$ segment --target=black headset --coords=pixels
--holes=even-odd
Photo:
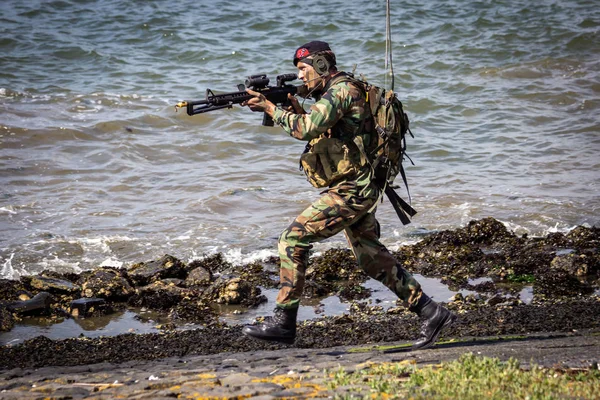
[[[315,54],[312,59],[312,65],[316,73],[321,76],[328,74],[330,67],[330,65],[327,59],[324,55],[320,54]]]

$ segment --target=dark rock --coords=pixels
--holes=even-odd
[[[459,236],[465,234],[467,239],[470,243],[485,244],[491,244],[497,242],[501,242],[514,239],[515,235],[506,228],[505,225],[493,218],[489,217],[481,220],[470,221],[466,228],[457,230]]]
[[[495,295],[486,300],[486,304],[493,307],[499,304],[506,302],[506,297],[505,297],[498,294],[496,295]]]
[[[235,267],[232,271],[234,273],[244,280],[253,285],[268,288],[277,288],[279,281],[279,277],[277,271],[266,269],[262,262],[256,261],[251,263]]]
[[[332,289],[331,285],[324,285],[320,283],[310,280],[306,280],[303,292],[303,297],[308,298],[318,298],[326,296],[332,293]]]
[[[566,236],[571,242],[573,247],[580,249],[590,249],[594,248],[596,249],[600,248],[600,227],[594,227],[590,228],[579,226],[569,232]]]
[[[587,276],[589,272],[589,266],[585,255],[581,255],[573,253],[569,253],[571,254],[558,255],[552,260],[550,265],[552,269],[561,270],[575,276]]]
[[[350,281],[344,284],[338,285],[337,296],[343,301],[357,300],[369,298],[371,295],[371,290],[355,282]]]
[[[145,307],[153,309],[168,309],[172,307],[182,300],[185,297],[193,294],[193,292],[187,289],[182,288],[170,283],[162,281],[158,281],[149,285],[136,289],[136,294],[129,298],[128,303],[129,305],[137,307]]]
[[[29,315],[48,314],[51,302],[51,297],[50,293],[45,292],[41,292],[29,300],[15,302],[8,304],[7,309],[12,312]]]
[[[218,318],[218,314],[205,300],[197,299],[185,298],[172,308],[169,312],[169,318],[173,320],[180,320],[192,322],[209,326],[215,326],[220,325]]]
[[[190,263],[187,267],[187,272],[200,267],[204,268],[212,274],[218,273],[222,273],[230,270],[234,266],[225,260],[223,253],[218,253],[213,255],[206,257],[200,260],[195,260]]]
[[[1,304],[0,302],[0,332],[6,331],[10,331],[13,327],[15,322],[15,318],[12,312],[11,312],[7,309],[6,304]]]
[[[71,302],[69,312],[72,316],[77,317],[87,317],[100,315],[104,315],[108,313],[108,309],[107,304],[105,299],[101,298],[81,298]]]
[[[201,266],[199,266],[189,272],[187,277],[184,282],[187,287],[201,287],[206,286],[211,284],[212,278],[212,274],[209,270]]]
[[[35,276],[31,276],[28,283],[31,288],[55,294],[75,293],[81,290],[80,287],[67,280],[44,276],[42,275],[37,275]]]
[[[594,290],[589,284],[582,282],[576,277],[564,270],[551,268],[549,272],[537,275],[533,286],[534,290],[534,296],[543,296],[547,298],[552,298],[564,296],[578,296],[591,294]]]
[[[108,267],[101,267],[88,274],[81,285],[82,289],[82,296],[90,298],[99,297],[114,301],[124,301],[135,293],[135,289],[130,284],[124,271],[119,269]]]
[[[229,278],[223,277],[217,279],[203,294],[203,298],[209,301],[213,301],[219,304],[236,305],[241,305],[249,307],[254,307],[266,301],[266,297],[261,295],[261,291],[259,288],[240,278]]]
[[[0,300],[5,300],[10,302],[18,300],[20,294],[26,292],[26,288],[21,281],[12,280],[4,279],[0,279]]]
[[[348,280],[355,271],[358,271],[358,266],[352,252],[347,249],[329,249],[320,257],[315,257],[309,261],[309,265],[306,271],[306,279],[322,283],[329,282]]]
[[[185,264],[173,256],[165,255],[161,259],[148,262],[143,262],[132,265],[128,270],[129,276],[136,286],[144,286],[148,284],[162,279],[171,278],[185,279],[187,273]]]

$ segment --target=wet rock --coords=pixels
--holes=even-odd
[[[204,299],[215,302],[219,304],[236,305],[242,305],[248,307],[254,307],[266,301],[266,296],[262,295],[260,289],[256,286],[238,277],[232,278],[223,277],[218,279],[203,294]]]
[[[324,285],[320,283],[311,280],[307,280],[304,287],[303,296],[305,298],[319,298],[324,297],[332,293],[331,285]]]
[[[564,270],[560,269],[551,268],[548,272],[537,275],[533,287],[534,291],[534,295],[536,298],[541,296],[550,299],[565,296],[576,296],[587,295],[593,293],[594,289],[588,284],[579,280],[578,278]]]
[[[182,300],[184,297],[193,294],[190,290],[181,288],[171,283],[163,281],[158,281],[149,285],[136,289],[136,294],[129,298],[128,303],[129,305],[139,307],[147,307],[153,309],[168,309],[172,307]]]
[[[481,220],[470,221],[466,228],[457,230],[459,235],[463,233],[467,235],[469,242],[476,243],[491,244],[497,242],[501,242],[514,239],[515,235],[506,228],[505,225],[493,218],[489,217]]]
[[[569,232],[566,236],[570,241],[573,247],[580,249],[590,249],[594,248],[597,250],[600,246],[600,227],[594,227],[590,228],[581,226],[578,226]]]
[[[106,315],[112,311],[106,302],[106,300],[102,298],[81,298],[71,302],[69,312],[72,316],[77,317],[86,317],[102,315]]]
[[[28,285],[32,288],[37,290],[42,291],[48,292],[54,294],[72,294],[80,291],[81,289],[79,286],[69,281],[62,279],[50,277],[42,275],[38,275],[34,276],[28,277]]]
[[[185,279],[187,273],[185,264],[173,256],[165,255],[161,259],[148,262],[143,262],[132,265],[128,270],[129,276],[136,286],[144,286],[148,284],[162,279],[173,278]]]
[[[218,318],[218,313],[211,307],[209,303],[204,300],[195,298],[185,298],[174,306],[169,312],[168,317],[173,320],[181,320],[209,326],[215,326],[220,325]]]
[[[353,301],[350,305],[349,309],[350,315],[380,315],[384,313],[382,306],[373,306],[368,302],[359,302]]]
[[[0,279],[0,300],[13,301],[17,300],[20,294],[26,292],[26,288],[21,281],[12,280],[4,279]]]
[[[494,293],[498,291],[498,289],[496,285],[493,281],[487,281],[485,282],[479,283],[474,285],[470,284],[469,284],[462,286],[463,288],[481,293]]]
[[[82,296],[91,298],[96,297],[104,298],[110,301],[124,301],[134,294],[135,290],[129,282],[127,278],[126,273],[122,270],[110,267],[102,267],[89,273],[83,278],[82,289]]]
[[[204,257],[203,259],[197,260],[192,261],[187,267],[187,272],[200,267],[204,268],[212,274],[221,273],[231,270],[233,265],[225,260],[223,253],[218,253],[213,255]]]
[[[347,249],[329,249],[322,256],[311,259],[308,267],[306,271],[306,279],[315,281],[321,283],[348,280],[355,271],[359,271],[355,258],[351,251]]]
[[[240,276],[240,278],[255,286],[260,286],[266,288],[277,288],[279,281],[279,276],[275,269],[272,270],[266,269],[262,262],[256,261],[251,263],[234,267],[233,271]]]
[[[6,331],[10,331],[14,326],[15,320],[15,318],[12,312],[11,312],[7,309],[6,304],[2,304],[0,301],[0,332]]]
[[[29,300],[15,302],[8,304],[7,309],[12,312],[27,315],[33,315],[48,314],[49,312],[51,301],[51,297],[50,293],[45,292],[41,292]]]
[[[212,274],[209,270],[202,266],[198,266],[190,271],[187,277],[184,282],[186,287],[203,287],[211,284],[212,278]]]
[[[486,304],[493,307],[499,304],[506,302],[506,297],[505,297],[501,295],[497,294],[493,296],[486,300]]]
[[[559,255],[554,258],[551,262],[551,268],[557,270],[563,270],[569,274],[581,277],[583,276],[587,276],[589,272],[589,267],[586,256],[573,253],[569,254]]]
[[[338,286],[337,294],[339,298],[343,301],[347,301],[365,299],[371,297],[371,290],[355,282],[350,281],[346,283]]]

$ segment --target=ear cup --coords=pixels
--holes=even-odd
[[[313,56],[312,65],[316,73],[321,76],[327,74],[330,68],[329,62],[327,60],[325,56],[317,54],[318,55]]]

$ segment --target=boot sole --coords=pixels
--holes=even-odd
[[[457,318],[455,314],[450,314],[450,316],[445,320],[443,324],[440,324],[431,339],[419,346],[413,346],[410,350],[420,350],[427,349],[434,345],[443,329],[450,326],[454,323]]]
[[[295,340],[295,337],[291,338],[271,337],[264,337],[255,336],[248,332],[242,331],[243,335],[250,338],[261,341],[266,342],[274,342],[286,344],[294,344]]]

